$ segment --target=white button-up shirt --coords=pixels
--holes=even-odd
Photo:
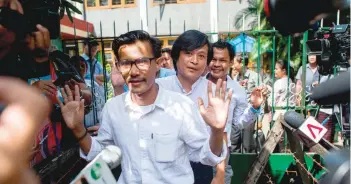
[[[232,87],[233,91],[232,99],[230,104],[225,132],[227,132],[228,138],[228,146],[231,145],[230,138],[231,126],[233,123],[238,125],[241,128],[245,128],[256,120],[257,116],[258,115],[251,111],[248,105],[247,100],[245,89],[242,88],[237,82],[230,79],[227,84],[228,91]],[[191,91],[187,93],[182,86],[177,76],[171,76],[164,78],[160,78],[156,80],[158,84],[166,89],[183,94],[187,96],[191,99],[197,104],[198,99],[200,96],[203,100],[205,106],[208,106],[208,95],[207,91],[208,81],[205,77],[200,77],[192,86]],[[215,84],[213,84],[213,88],[215,89]],[[240,88],[235,84],[237,83]],[[210,130],[210,128],[207,129]]]
[[[153,105],[145,106],[139,106],[133,103],[129,92],[123,94],[115,97],[106,103],[103,111],[102,122],[97,137],[93,137],[90,152],[85,156],[81,151],[81,156],[87,160],[91,160],[108,145],[115,145],[119,146],[122,152],[122,173],[118,181],[119,184],[162,184],[166,183],[173,184],[192,184],[194,181],[193,172],[189,161],[200,162],[207,165],[214,166],[224,160],[226,154],[226,150],[224,144],[221,157],[218,157],[211,152],[209,144],[209,135],[203,120],[196,104],[183,95],[169,91],[159,87],[158,95]]]

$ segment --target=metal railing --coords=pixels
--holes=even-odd
[[[257,54],[256,64],[257,68],[256,72],[259,74],[261,73],[261,36],[269,36],[272,41],[271,52],[272,50],[271,66],[272,90],[271,94],[272,106],[272,117],[277,110],[295,110],[305,114],[306,115],[308,110],[317,109],[317,106],[308,104],[306,102],[306,98],[308,98],[309,94],[306,95],[306,91],[302,90],[301,94],[291,93],[292,95],[296,95],[300,96],[301,100],[301,106],[290,105],[294,103],[290,103],[292,98],[288,97],[288,99],[285,106],[275,106],[274,103],[274,91],[275,93],[274,84],[276,81],[274,71],[277,58],[276,48],[277,44],[277,36],[279,39],[283,39],[276,30],[261,30],[259,31],[229,32],[221,33],[223,35],[228,35],[229,38],[230,35],[243,33],[251,36],[256,38]],[[114,37],[103,37],[102,25],[100,21],[100,37],[94,38],[100,43],[101,49],[99,54],[100,62],[102,63],[104,76],[104,81],[105,101],[113,96],[113,90],[111,82],[106,80],[107,73],[111,72],[111,66],[107,65],[105,54],[106,49],[104,44],[116,38],[116,26],[115,22],[113,23],[114,33]],[[74,44],[73,50],[75,51],[74,55],[78,55],[82,54],[79,51],[82,46],[82,43],[85,38],[77,38],[75,27],[74,30],[74,39],[70,39],[62,40],[63,52],[69,52],[68,44]],[[303,42],[302,47],[302,77],[301,75],[302,87],[303,89],[306,84],[306,76],[307,54],[307,47],[306,42],[308,38],[308,32],[306,31],[301,38]],[[286,37],[288,46],[287,49],[287,58],[278,58],[280,59],[284,59],[288,61],[288,67],[290,67],[290,61],[292,57],[291,52],[291,36]],[[166,36],[179,36],[177,35],[172,35],[171,22],[171,18],[169,21],[170,29],[170,35],[157,35],[157,20],[155,20],[155,27],[156,32],[155,37]],[[241,41],[243,41],[243,55],[248,54],[245,50],[245,39]],[[289,80],[286,91],[292,91],[290,90],[291,84]],[[287,70],[289,79],[291,75],[296,75]],[[217,33],[205,33],[209,36],[219,34]],[[186,29],[186,23],[184,20],[184,32]],[[261,85],[260,84],[260,80],[257,80],[257,86]],[[129,32],[129,23],[127,23],[128,30]],[[273,123],[272,119],[270,128]],[[247,68],[243,68],[244,72]],[[286,146],[286,140],[285,142],[285,148]]]

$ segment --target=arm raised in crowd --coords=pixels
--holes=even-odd
[[[31,151],[32,143],[42,123],[48,116],[51,107],[48,101],[39,91],[23,82],[18,79],[4,77],[0,77],[0,101],[6,107],[0,116],[0,162],[2,166],[0,173],[0,183],[39,183],[36,179],[34,174],[27,168],[27,159],[25,155]]]

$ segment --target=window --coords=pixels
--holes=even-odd
[[[105,51],[105,61],[108,63],[112,63],[114,58],[114,55],[112,51]]]
[[[168,40],[168,45],[172,46],[174,44],[175,40]]]
[[[104,40],[104,49],[107,50],[111,50],[112,48],[112,41],[106,40]]]
[[[177,3],[177,0],[165,0],[165,3],[168,4],[172,4]]]
[[[169,4],[184,4],[197,3],[206,2],[206,0],[151,0],[154,6],[156,5]]]
[[[136,5],[136,0],[87,0],[85,1],[87,9],[105,9],[120,8],[135,7]]]
[[[95,7],[96,5],[96,0],[89,0],[85,1],[87,2],[87,7]]]
[[[108,52],[105,52],[105,57],[106,61],[112,60],[112,53]]]

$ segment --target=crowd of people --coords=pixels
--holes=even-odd
[[[235,48],[227,42],[220,39],[214,43],[210,42],[206,34],[196,30],[185,31],[176,40],[171,48],[163,48],[161,41],[142,30],[131,31],[116,38],[113,43],[113,51],[116,59],[113,63],[111,73],[104,75],[104,68],[96,58],[99,43],[93,39],[84,40],[84,55],[71,57],[68,62],[76,69],[84,81],[69,80],[60,85],[55,84],[57,77],[53,60],[49,60],[49,55],[53,50],[50,43],[50,33],[45,27],[37,25],[38,31],[29,35],[25,42],[16,40],[14,33],[0,25],[0,74],[19,78],[23,80],[0,77],[0,99],[5,108],[1,115],[0,159],[8,172],[0,172],[0,183],[15,183],[38,180],[29,169],[46,159],[53,158],[65,150],[80,146],[80,157],[90,161],[108,145],[117,145],[122,151],[122,173],[119,178],[119,183],[213,183],[231,183],[233,172],[229,161],[231,153],[248,152],[258,152],[260,143],[254,139],[255,132],[263,132],[262,137],[267,137],[271,123],[288,110],[283,108],[272,111],[274,107],[301,105],[301,91],[306,90],[309,94],[313,88],[329,78],[318,73],[316,56],[309,54],[306,72],[306,86],[302,86],[302,67],[298,71],[296,77],[289,61],[279,60],[275,63],[274,80],[264,70],[262,61],[259,73],[249,67],[249,60],[247,55],[235,52]],[[23,14],[21,4],[15,0],[0,0],[0,6],[6,6]],[[111,80],[114,91],[114,97],[105,103],[104,82]],[[332,115],[330,108],[326,107],[314,113],[318,115],[317,119],[321,122]],[[16,48],[23,43],[28,51],[41,50],[46,53],[29,57]],[[333,124],[330,119],[326,125],[328,129],[333,130]],[[58,179],[51,176],[44,181],[50,181]],[[326,138],[332,141],[333,137],[331,132]],[[230,72],[237,74],[230,76]]]

